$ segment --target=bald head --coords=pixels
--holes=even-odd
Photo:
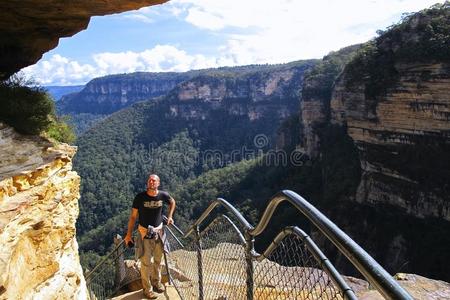
[[[154,178],[156,180],[160,181],[160,179],[158,175],[154,174],[150,174],[149,176],[149,180],[150,178]]]
[[[160,184],[160,180],[159,176],[155,174],[151,174],[148,179],[147,184],[147,189],[157,191],[158,188]]]

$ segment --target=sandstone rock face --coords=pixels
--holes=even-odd
[[[450,187],[448,179],[450,167],[450,73],[448,49],[444,47],[449,40],[448,29],[440,33],[441,23],[447,25],[450,11],[447,3],[410,16],[401,24],[390,29],[376,39],[361,46],[357,54],[345,63],[345,67],[341,73],[336,73],[336,68],[327,68],[325,60],[314,68],[312,73],[305,76],[301,105],[302,140],[301,145],[310,157],[322,164],[321,173],[327,175],[328,170],[333,170],[332,176],[323,176],[322,183],[325,189],[338,190],[335,186],[350,182],[355,185],[343,195],[338,195],[321,209],[390,272],[406,271],[449,280],[448,273],[441,265],[448,265],[450,241],[446,233],[450,227]],[[342,152],[332,151],[336,141],[333,137],[339,138],[343,145]],[[329,89],[321,90],[319,82],[327,82],[331,76],[333,83],[328,85]],[[342,161],[351,167],[343,170],[342,166],[334,163]],[[335,135],[334,129],[340,129],[344,136]],[[336,170],[341,170],[342,177],[336,176]],[[444,41],[440,44],[434,42],[440,38]],[[336,180],[331,183],[326,181],[331,177]],[[429,32],[430,27],[434,30],[430,37]],[[359,162],[360,168],[352,163]]]
[[[309,157],[314,158],[318,156],[320,152],[320,127],[329,122],[330,114],[330,103],[331,93],[335,79],[344,68],[346,63],[353,57],[360,45],[358,44],[343,48],[324,57],[323,60],[305,74],[304,83],[302,89],[302,98],[300,102],[300,121],[302,130],[300,134],[301,140],[300,144],[305,152]]]
[[[78,246],[75,237],[75,224],[78,214],[79,176],[71,170],[71,160],[76,148],[65,144],[54,146],[48,141],[39,137],[20,136],[13,129],[0,123],[0,282],[1,290],[0,299],[86,299],[87,295],[85,283],[78,257]]]
[[[0,79],[4,79],[24,67],[35,63],[41,58],[42,54],[57,46],[59,38],[71,36],[87,27],[91,16],[103,15],[138,9],[142,7],[163,3],[168,0],[96,1],[75,1],[65,2],[50,0],[43,1],[5,1],[0,4]]]
[[[302,131],[303,139],[303,148],[306,154],[311,157],[314,157],[318,155],[319,151],[320,140],[318,135],[314,128],[314,124],[322,124],[327,121],[326,110],[326,105],[322,99],[309,98],[309,99],[301,101],[301,116],[303,132]]]
[[[264,116],[271,115],[277,120],[286,118],[298,109],[298,104],[296,100],[299,95],[304,71],[310,65],[300,65],[291,67],[284,67],[277,70],[260,72],[256,71],[250,74],[242,75],[236,72],[233,76],[207,75],[202,75],[180,84],[172,93],[172,99],[170,107],[171,116],[194,120],[204,120],[210,117],[212,112],[222,110],[232,116],[244,116],[253,121],[260,119]]]
[[[189,79],[193,76],[194,72],[177,73],[160,73],[140,72],[138,73],[113,75],[97,78],[92,80],[86,85],[82,91],[64,96],[56,105],[60,114],[77,114],[81,113],[102,114],[110,114],[137,102],[164,95],[181,82]]]
[[[367,99],[364,93],[364,85],[349,89],[344,86],[344,77],[338,81],[334,90],[331,102],[332,123],[346,124],[349,134],[359,149],[363,173],[356,197],[358,201],[374,204],[388,204],[401,208],[409,214],[419,217],[437,217],[450,221],[450,204],[442,179],[437,175],[446,170],[445,159],[450,147],[450,65],[443,63],[397,64],[396,68],[400,76],[396,86],[388,90],[388,94],[377,101]],[[430,174],[437,178],[426,178]]]

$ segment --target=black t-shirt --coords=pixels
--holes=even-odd
[[[155,226],[153,227],[159,226],[162,222],[162,211],[163,203],[170,203],[171,196],[167,192],[163,191],[158,191],[158,194],[155,196],[149,196],[146,192],[142,192],[136,195],[132,207],[138,209],[139,215],[139,224],[146,228],[150,225]]]

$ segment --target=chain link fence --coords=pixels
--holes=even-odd
[[[308,247],[302,238],[295,233],[289,233],[280,241],[274,244],[273,248],[263,259],[259,259],[255,262],[254,281],[255,286],[254,293],[254,299],[292,299],[317,300],[321,299],[330,300],[338,300],[343,299],[343,295],[335,285]]]
[[[199,234],[200,239],[192,238],[185,244],[183,249],[180,248],[171,250],[168,256],[171,277],[175,286],[183,299],[246,299],[246,279],[245,244],[240,233],[234,225],[227,217],[222,215],[218,217],[213,221],[203,230]],[[177,244],[173,236],[167,238],[172,248],[172,244]]]
[[[167,255],[167,261],[168,261],[170,277],[180,296],[184,299],[199,299],[199,279],[197,250],[197,246],[194,239],[192,238],[185,239],[180,235],[166,227],[167,238],[165,242],[169,244],[170,251]],[[180,241],[180,240],[182,240],[182,245]]]

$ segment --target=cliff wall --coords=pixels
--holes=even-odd
[[[360,47],[343,66],[339,68],[333,68],[332,57],[326,58],[306,75],[301,102],[301,146],[319,168],[321,179],[321,207],[331,218],[384,266],[391,272],[407,271],[447,280],[449,276],[443,265],[448,265],[450,258],[450,240],[447,233],[450,228],[450,183],[450,50],[450,6],[447,2],[408,16],[401,22]],[[351,188],[342,192],[343,183],[350,183]],[[349,142],[343,148],[336,140]],[[327,82],[332,77],[332,83],[324,86],[319,83]]]
[[[267,118],[270,114],[275,120],[281,120],[298,111],[298,104],[296,100],[300,94],[304,71],[311,67],[312,62],[306,62],[291,66],[287,65],[271,71],[258,71],[256,67],[254,72],[242,75],[238,72],[232,75],[201,75],[190,80],[182,83],[169,94],[170,112],[173,117],[180,117],[185,119],[204,120],[211,117],[211,113],[220,110],[229,115],[236,116],[242,116],[251,121]]]
[[[78,255],[78,247],[75,235],[75,223],[78,216],[79,176],[72,170],[72,158],[77,148],[63,144],[55,146],[43,138],[18,135],[11,127],[0,124],[0,275],[0,299],[62,299],[87,299],[86,287]]]
[[[147,100],[154,97],[163,96],[171,90],[178,84],[193,77],[192,72],[178,73],[148,73],[141,72],[137,73],[113,75],[93,79],[79,92],[70,94],[63,97],[57,104],[57,109],[60,114],[67,114],[74,115],[82,113],[99,114],[110,114],[139,101]]]
[[[388,89],[387,94],[375,102],[365,96],[363,84],[347,89],[343,76],[336,84],[331,101],[332,123],[347,125],[347,132],[358,148],[363,172],[362,179],[357,192],[356,200],[376,205],[387,204],[402,208],[406,213],[419,217],[436,217],[450,221],[450,201],[448,201],[448,175],[450,144],[450,63],[401,63],[394,65],[400,77],[394,87]]]

